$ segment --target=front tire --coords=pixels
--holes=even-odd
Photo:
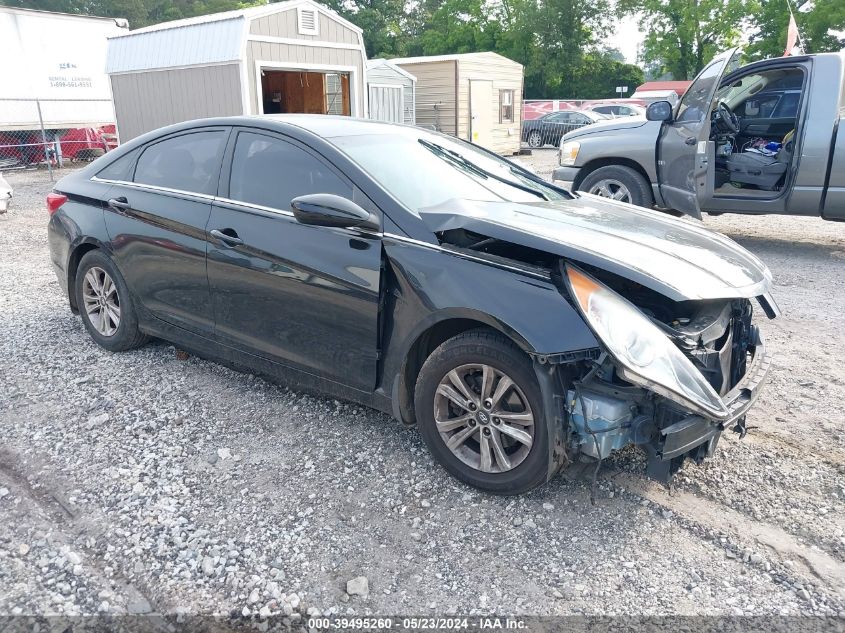
[[[499,333],[487,330],[473,330],[450,339],[438,347],[425,362],[417,380],[414,403],[420,432],[434,458],[456,478],[474,487],[496,494],[509,495],[523,493],[545,483],[550,471],[549,434],[543,414],[543,402],[539,385],[529,358],[511,341]]]
[[[85,254],[80,261],[75,280],[75,290],[76,302],[85,327],[96,343],[107,350],[116,352],[129,350],[140,346],[147,341],[147,337],[139,330],[137,317],[128,288],[121,274],[110,258],[101,250],[92,250]]]
[[[544,144],[542,135],[538,130],[533,130],[528,133],[527,140],[529,147],[534,148],[534,149],[543,147]]]
[[[650,185],[644,177],[633,168],[622,165],[611,165],[595,169],[585,177],[578,186],[577,190],[647,208],[652,208],[654,204],[653,196]]]

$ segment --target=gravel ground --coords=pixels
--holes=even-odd
[[[516,498],[494,498],[458,484],[432,462],[417,432],[369,409],[301,393],[194,358],[179,361],[172,346],[157,342],[130,353],[112,354],[97,347],[68,308],[49,263],[43,201],[50,188],[41,174],[7,174],[17,196],[0,224],[0,615],[117,613],[286,614],[295,620],[310,614],[734,614],[845,615],[845,372],[840,345],[845,345],[845,233],[842,226],[813,219],[723,216],[705,221],[761,256],[772,267],[783,318],[761,324],[776,359],[770,384],[748,419],[753,427],[744,441],[726,433],[715,458],[700,466],[685,465],[672,491],[645,479],[640,454],[629,449],[606,461],[599,478],[596,507],[590,506],[588,480],[560,476],[538,491]],[[555,158],[552,150],[522,158],[546,176]]]

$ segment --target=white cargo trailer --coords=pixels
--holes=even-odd
[[[128,24],[125,19],[92,17],[6,7],[0,7],[0,57],[3,61],[3,80],[0,84],[0,131],[39,130],[43,120],[44,128],[51,130],[95,127],[115,122],[108,77],[105,72],[107,38],[128,32]]]

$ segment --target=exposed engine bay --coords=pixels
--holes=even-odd
[[[712,454],[725,424],[693,413],[672,400],[630,384],[620,375],[612,358],[605,355],[595,361],[583,377],[574,379],[572,387],[567,392],[567,413],[572,424],[572,447],[588,457],[601,460],[609,456],[611,452],[631,444],[643,447],[649,456],[648,475],[666,482],[688,457],[698,462]],[[748,299],[741,300],[677,303],[664,300],[656,305],[651,292],[629,298],[658,325],[700,372],[720,396],[725,396],[746,377],[750,357],[761,342],[756,326],[751,324],[752,306]],[[744,435],[745,424],[743,416],[733,422],[733,429]]]
[[[721,418],[691,409],[661,388],[649,388],[640,381],[633,383],[612,353],[604,349],[582,358],[562,361],[557,370],[564,402],[569,461],[601,461],[615,451],[630,445],[641,446],[649,456],[648,475],[667,482],[687,457],[699,461],[712,454],[723,430],[729,425],[744,436],[745,416],[731,413]],[[730,402],[737,396],[736,389],[750,374],[749,368],[762,344],[758,329],[752,322],[752,300],[745,298],[687,301],[674,301],[651,289],[596,267],[579,265],[583,271],[631,304],[684,356],[712,390],[714,396]],[[570,302],[577,302],[566,282],[568,263],[556,255],[460,229],[452,229],[438,233],[442,244],[456,246],[462,251],[479,253],[495,261],[520,262],[532,267],[547,270]]]

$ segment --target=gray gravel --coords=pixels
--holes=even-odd
[[[120,613],[287,614],[292,620],[312,614],[821,614],[845,616],[845,375],[841,351],[845,341],[845,233],[843,226],[798,218],[707,218],[706,224],[735,238],[769,262],[785,317],[762,326],[777,359],[769,387],[748,419],[753,428],[743,442],[726,434],[715,458],[700,466],[686,465],[671,493],[642,477],[642,458],[632,449],[607,461],[600,476],[597,507],[589,506],[589,482],[560,476],[539,491],[516,498],[491,497],[460,485],[433,464],[417,432],[360,406],[304,394],[194,358],[179,361],[172,346],[157,342],[131,353],[111,354],[97,347],[67,308],[48,260],[43,200],[50,187],[40,174],[7,174],[17,194],[9,213],[0,217],[0,588],[0,613]],[[525,159],[543,172],[552,162],[545,151]]]

